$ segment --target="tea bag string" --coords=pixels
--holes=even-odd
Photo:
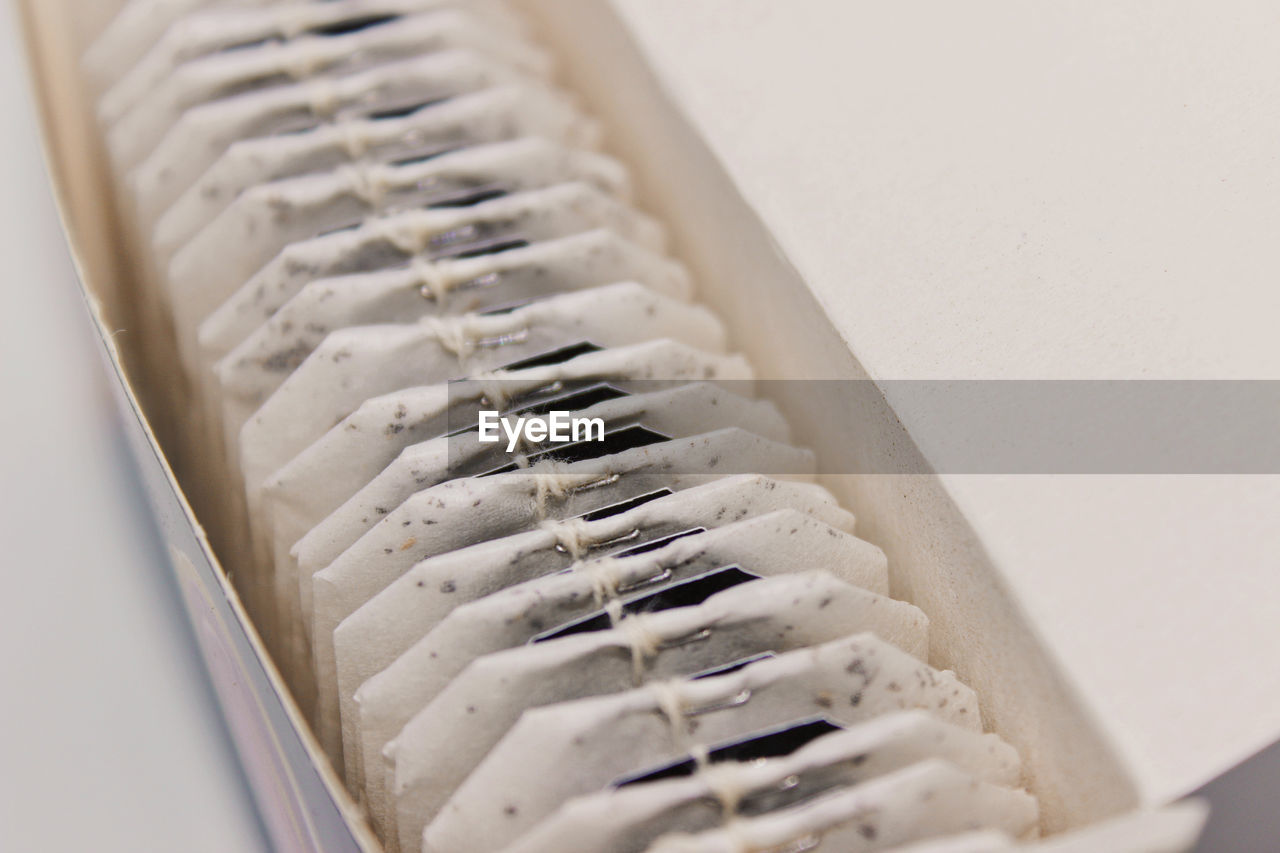
[[[415,282],[424,298],[431,299],[438,305],[443,305],[453,288],[454,282],[443,270],[439,264],[419,254],[415,254],[410,258],[409,265],[414,276]]]
[[[282,46],[278,50],[279,65],[281,72],[295,82],[301,82],[312,78],[329,62],[329,58],[316,45],[296,42],[294,44]]]
[[[624,633],[631,652],[634,682],[638,685],[644,683],[644,676],[650,662],[661,650],[664,640],[660,634],[652,630],[650,617],[644,614],[625,615],[620,601],[615,598],[606,606],[611,622]]]
[[[555,538],[557,546],[570,556],[576,567],[594,544],[591,523],[581,518],[545,521],[540,527]]]
[[[443,348],[457,358],[464,368],[466,364],[477,348],[477,331],[472,324],[475,319],[473,314],[458,317],[448,318],[427,317],[420,320],[421,324]]]
[[[381,209],[392,183],[390,171],[385,167],[373,164],[340,165],[335,171],[341,182],[345,184],[356,197],[372,210],[376,211]]]
[[[353,161],[358,161],[365,157],[370,148],[370,141],[366,122],[358,120],[354,121],[349,120],[337,122],[333,127],[338,136],[340,144],[348,160]]]
[[[720,805],[723,819],[727,822],[737,816],[740,804],[746,792],[739,765],[733,763],[727,764],[711,764],[709,750],[703,745],[699,744],[691,751],[697,767],[697,775]]]
[[[551,499],[561,500],[569,495],[573,490],[602,480],[609,479],[609,475],[585,474],[570,473],[553,461],[547,460],[528,468],[528,473],[534,480],[535,513],[538,519],[545,519],[547,507]]]
[[[688,720],[683,693],[680,688],[681,682],[673,680],[671,681],[653,681],[645,687],[652,694],[656,707],[666,720],[673,745],[679,750],[689,751]]]
[[[317,79],[310,83],[306,92],[309,109],[313,115],[321,119],[329,119],[336,113],[342,101],[341,93],[333,81],[326,79]]]

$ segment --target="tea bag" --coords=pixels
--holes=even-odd
[[[920,709],[963,728],[981,731],[976,697],[948,672],[939,672],[873,635],[863,634],[755,662],[724,675],[653,683],[627,692],[528,709],[453,794],[427,831],[425,850],[498,850],[535,826],[568,799],[599,790],[624,777],[767,729],[820,718],[843,728],[894,711]],[[416,805],[433,786],[435,750],[402,751],[397,740],[387,750],[395,764],[395,784],[401,845],[406,850],[418,849],[421,814]],[[502,713],[513,699],[533,705],[539,697],[571,687],[577,676],[558,682],[528,683],[522,676],[497,693],[476,699],[476,714]],[[463,729],[422,731],[425,743],[481,752],[489,747],[470,720]]]
[[[927,656],[927,619],[915,609],[868,590],[867,585],[887,589],[886,563],[879,549],[792,510],[783,510],[696,535],[684,536],[657,550],[579,563],[568,571],[532,579],[457,606],[394,662],[364,683],[354,695],[359,717],[343,712],[344,753],[349,765],[355,752],[346,752],[358,742],[364,766],[376,767],[384,745],[401,731],[417,711],[427,706],[472,661],[548,634],[609,622],[597,613],[603,606],[622,614],[647,605],[651,597],[672,593],[687,596],[687,590],[724,574],[732,578],[767,577],[801,569],[820,568],[860,591],[850,593],[887,621],[873,626],[864,616],[860,628],[879,628],[887,640],[897,640],[916,656]],[[384,797],[381,773],[368,779],[370,803],[378,804]],[[819,602],[819,610],[838,603],[837,597]],[[843,618],[858,618],[846,601]],[[717,572],[728,565],[739,569]]]
[[[671,341],[655,341],[605,350],[579,345],[539,355],[529,362],[516,363],[486,378],[408,389],[369,400],[271,477],[263,487],[263,505],[275,543],[289,541],[285,527],[305,528],[336,512],[359,489],[394,462],[403,449],[476,422],[483,407],[507,409],[558,398],[563,388],[596,386],[603,381],[622,391],[653,390],[666,383],[704,377],[750,393],[750,369],[741,357],[713,356]],[[375,506],[373,516],[339,512],[333,523],[320,526],[297,543],[297,555],[276,553],[274,562],[277,598],[286,613],[295,613],[302,588],[306,593],[302,615],[309,626],[311,619],[310,575],[330,564],[384,515],[420,488],[395,480],[399,492],[382,491],[372,499],[389,501]],[[299,560],[307,567],[304,586],[299,579]],[[300,659],[309,659],[309,652],[299,649]]]
[[[600,136],[599,124],[581,115],[568,97],[535,81],[497,87],[422,106],[404,115],[362,118],[319,126],[304,132],[236,141],[156,222],[152,245],[159,269],[167,269],[171,257],[245,191],[258,185],[362,162],[385,163],[422,159],[457,149],[533,136],[577,148],[597,148]]]
[[[829,790],[848,787],[931,758],[942,759],[983,782],[1004,787],[1021,785],[1021,765],[1017,751],[994,735],[980,734],[944,723],[919,710],[890,714],[808,740],[792,751],[771,752],[775,740],[783,750],[806,728],[821,732],[826,726],[810,723],[723,748],[724,759],[712,750],[702,762],[692,758],[591,794],[569,800],[545,820],[505,849],[505,853],[633,853],[645,850],[653,840],[669,832],[699,832],[719,827],[738,817],[766,814]],[[985,836],[986,850],[997,850],[1000,837]]]
[[[807,528],[820,529],[828,536],[827,546],[854,551],[847,565],[808,557],[799,564],[828,566],[836,575],[876,593],[887,594],[887,569],[882,552],[852,537],[854,521],[821,486],[773,480],[756,475],[739,475],[668,495],[662,490],[575,518],[546,523],[530,531],[442,554],[419,563],[343,621],[335,632],[335,650],[347,772],[359,786],[365,763],[352,747],[353,723],[359,722],[353,698],[359,687],[392,664],[456,609],[512,586],[580,565],[601,569],[601,557],[630,563],[638,573],[667,574],[673,579],[737,561],[742,554],[732,548],[718,548],[725,536],[688,535],[694,531],[754,531],[753,518],[770,518],[770,526],[799,517]],[[372,700],[360,703],[372,715]]]
[[[128,0],[86,52],[82,64],[92,89],[99,93],[106,91],[127,72],[138,57],[146,53],[173,24],[206,4],[206,0]],[[274,0],[224,0],[227,4],[248,7],[269,5]]]
[[[548,55],[521,40],[484,26],[462,9],[454,8],[407,16],[384,16],[367,20],[368,26],[343,29],[336,34],[321,33],[210,55],[180,65],[112,125],[106,135],[108,148],[117,172],[124,175],[141,163],[187,110],[204,103],[285,84],[303,82],[321,75],[348,74],[399,59],[426,55],[448,49],[467,49],[535,77],[546,77],[552,68]]]
[[[476,444],[474,431],[461,435],[447,435],[408,446],[388,463],[382,453],[347,484],[361,478],[369,482],[321,521],[311,522],[304,536],[293,543],[300,558],[309,565],[327,565],[371,529],[381,517],[391,512],[416,492],[453,476],[480,472],[479,468],[462,470],[461,463],[475,458],[470,451],[493,446]],[[649,380],[603,382],[587,380],[565,394],[535,394],[507,409],[518,409],[529,404],[546,407],[578,399],[579,395],[616,397],[617,393],[641,395],[629,401],[633,405],[645,406],[644,400],[672,383]],[[762,417],[734,414],[702,420],[696,411],[672,415],[681,421],[690,417],[714,427],[741,425],[767,438],[784,441],[789,437],[785,422],[771,414],[770,404],[749,404],[734,395],[735,407],[763,405]],[[303,525],[314,516],[306,507],[308,494],[287,478],[273,476],[265,489],[278,530],[282,521],[293,517]],[[700,396],[715,409],[722,391],[699,382],[688,391],[676,392],[672,399],[688,394]],[[327,468],[312,451],[320,451],[320,441],[294,460],[308,460],[308,468],[319,471]],[[647,420],[654,430],[667,435],[691,434],[678,422],[671,428],[659,421]],[[735,391],[740,384],[749,390],[749,383],[732,383]],[[292,462],[281,473],[292,469]],[[381,472],[369,478],[381,466]]]
[[[786,426],[772,404],[745,400],[706,383],[673,385],[664,389],[617,397],[612,386],[591,385],[584,391],[586,403],[603,390],[611,392],[600,402],[581,411],[579,417],[601,419],[607,431],[616,432],[640,425],[669,437],[684,437],[735,425],[776,440],[788,439]],[[403,484],[405,496],[450,479],[505,467],[511,460],[503,445],[479,445],[475,431],[444,436],[432,441],[438,457],[434,472],[408,478]],[[311,611],[310,584],[302,593],[288,548],[307,532],[311,521],[268,504],[266,514],[271,519],[281,620],[293,634]],[[551,405],[575,407],[573,395],[554,399]]]
[[[200,325],[201,369],[206,372],[313,281],[404,266],[424,270],[423,264],[453,258],[484,257],[529,244],[605,227],[650,250],[661,250],[665,238],[661,227],[587,183],[571,182],[485,201],[469,207],[414,211],[369,221],[360,226],[292,244],[251,277]]]
[[[775,813],[734,822],[732,826],[694,835],[671,835],[650,846],[650,853],[737,853],[744,850],[777,849],[804,843],[808,849],[840,853],[859,853],[976,828],[993,828],[1017,837],[1033,829],[1038,819],[1037,801],[1027,793],[985,783],[945,761],[930,760]],[[427,846],[433,850],[476,850],[466,845],[461,847]]]
[[[624,183],[622,168],[615,161],[587,152],[574,151],[540,140],[529,139],[465,149],[422,162],[399,166],[373,165],[342,167],[333,173],[305,176],[259,186],[242,195],[172,259],[167,277],[179,340],[185,344],[190,369],[196,368],[196,334],[201,322],[287,245],[341,229],[352,229],[370,219],[368,230],[390,229],[393,236],[408,241],[421,238],[408,223],[431,225],[428,211],[413,211],[418,207],[452,206],[492,194],[503,195],[570,181],[613,190]],[[658,225],[633,212],[634,231],[660,235]],[[234,261],[217,262],[231,244],[237,247]],[[398,220],[390,214],[418,212],[418,219]]]
[[[680,491],[718,478],[748,471],[787,476],[805,476],[813,472],[813,455],[733,428],[695,437],[650,443],[659,437],[640,434],[624,436],[633,446],[618,453],[618,442],[592,443],[579,448],[579,453],[600,455],[571,462],[542,462],[516,473],[452,480],[413,495],[327,567],[312,576],[314,658],[321,698],[319,727],[322,740],[336,755],[340,748],[333,633],[340,622],[423,559],[483,541],[517,533],[549,519],[568,518],[661,489]],[[301,580],[305,585],[309,567],[300,566]]]
[[[543,705],[624,690],[649,680],[711,670],[764,654],[782,653],[828,642],[847,635],[850,630],[870,630],[916,653],[927,648],[927,619],[915,608],[845,584],[824,571],[810,571],[751,581],[715,594],[700,605],[652,613],[616,616],[616,628],[585,633],[553,634],[554,639],[484,656],[471,663],[427,706],[416,713],[385,751],[393,770],[400,839],[412,838],[436,814],[452,792],[526,710]],[[440,740],[440,732],[462,732],[467,736]],[[371,799],[374,815],[378,814],[378,800]]]
[[[389,17],[455,6],[458,0],[331,0],[327,2],[296,1],[273,4],[273,9],[218,5],[193,11],[170,25],[153,45],[98,100],[97,111],[100,123],[107,128],[163,83],[183,64],[222,52],[268,43],[287,41],[300,36],[352,31]],[[523,29],[499,0],[471,0],[465,4],[468,12],[483,19],[486,28],[515,37],[521,35]]]
[[[634,281],[658,293],[684,301],[692,297],[692,286],[685,268],[602,228],[582,234],[472,258],[411,263],[408,267],[319,280],[310,283],[229,354],[216,368],[228,397],[225,409],[228,426],[235,430],[331,332],[344,327],[418,320],[426,316],[447,316],[485,311],[620,281]]]
[[[606,434],[641,426],[669,438],[681,438],[730,427],[739,427],[771,440],[784,442],[790,439],[788,427],[772,403],[745,399],[706,382],[640,389],[640,393],[630,394],[613,385],[599,384],[510,412],[509,417],[544,417],[548,411],[573,411],[575,417],[601,421]],[[380,514],[387,514],[414,493],[454,478],[479,475],[507,466],[512,461],[506,438],[495,444],[481,443],[476,428],[444,435],[416,447],[400,457],[412,467],[395,466],[378,477],[380,488],[373,489],[386,497],[392,488],[401,498],[369,509],[362,518],[369,518],[366,530]],[[317,522],[290,512],[272,502],[269,510],[278,564],[286,562],[290,548]],[[532,452],[535,448],[521,447],[522,452]]]
[[[723,353],[726,335],[719,321],[708,310],[661,296],[633,282],[562,294],[503,314],[423,319],[415,323],[356,327],[334,331],[288,378],[243,426],[240,438],[242,470],[251,497],[268,477],[367,399],[403,388],[440,382],[495,368],[512,361],[585,340],[604,347],[667,338]]]
[[[203,104],[187,110],[165,135],[154,151],[125,178],[131,193],[142,233],[150,233],[156,221],[235,141],[301,131],[327,123],[404,110],[494,86],[528,81],[525,73],[468,50],[453,50],[392,62],[348,75],[320,77],[304,82],[255,91]]]

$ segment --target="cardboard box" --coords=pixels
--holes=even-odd
[[[175,359],[149,349],[128,296],[129,250],[117,217],[76,59],[109,8],[94,0],[20,0],[57,197],[135,450],[209,668],[273,841],[282,850],[376,850],[378,846],[294,705],[217,554],[229,550],[228,533],[210,522],[219,484],[182,477],[183,459],[199,449],[183,446],[182,418],[165,391]],[[851,321],[812,242],[802,245],[780,219],[786,212],[784,186],[744,182],[741,170],[752,166],[742,147],[726,143],[724,115],[752,108],[750,104],[713,109],[716,75],[732,81],[741,68],[677,62],[696,53],[687,44],[725,10],[716,0],[693,4],[582,0],[524,0],[523,5],[564,62],[566,80],[608,126],[613,150],[634,168],[643,205],[670,223],[679,254],[695,271],[704,299],[727,321],[736,342],[767,378],[883,379],[865,367]],[[981,694],[987,725],[1021,749],[1049,832],[1084,825],[1134,808],[1166,804],[1248,753],[1247,742],[1188,750],[1174,736],[1208,720],[1221,731],[1222,699],[1192,697],[1156,743],[1173,754],[1174,783],[1161,787],[1132,734],[1103,717],[1111,703],[1102,684],[1081,684],[1082,652],[1042,626],[1043,602],[1029,602],[1027,567],[1008,564],[974,521],[974,491],[953,477],[924,475],[832,476],[827,483],[859,516],[861,534],[887,550],[894,573],[894,593],[923,607],[933,622],[934,665],[953,669]],[[788,404],[786,383],[770,384],[803,440],[839,470],[885,455],[909,458],[929,468],[909,419],[856,408],[853,400],[833,399],[825,410]],[[1124,649],[1108,676],[1132,680],[1112,686],[1124,701],[1165,690],[1142,667],[1161,651],[1121,606],[1099,609],[1086,626]],[[810,204],[844,209],[812,188],[832,162],[809,160],[771,171],[774,182],[810,183]],[[664,33],[688,15],[691,28],[662,48]],[[1160,630],[1174,631],[1182,614],[1159,613]],[[1261,731],[1280,734],[1280,720],[1262,720]],[[1241,642],[1214,645],[1205,655],[1245,645]],[[783,59],[755,52],[761,66]],[[796,5],[814,15],[819,0]],[[1258,741],[1259,724],[1251,720],[1249,736]],[[768,15],[760,3],[750,3],[753,14]],[[1248,707],[1224,722],[1239,724]]]

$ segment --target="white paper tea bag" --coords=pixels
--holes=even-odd
[[[541,416],[551,405],[560,411],[573,411],[576,417],[602,421],[606,434],[640,425],[667,438],[681,438],[736,426],[781,443],[790,439],[788,427],[772,403],[746,399],[709,383],[699,382],[641,389],[632,395],[613,385],[596,383],[532,406],[512,410],[508,416]],[[400,499],[372,505],[362,517],[368,530],[377,518],[392,511],[410,495],[450,479],[483,474],[509,465],[514,457],[507,451],[509,440],[493,444],[481,443],[476,429],[444,435],[402,453],[400,461],[409,463],[409,468],[398,465],[378,477],[379,488],[372,490],[389,498],[393,489]],[[277,565],[287,564],[290,548],[320,521],[293,513],[272,501],[269,507]],[[523,448],[528,455],[548,448]],[[298,506],[297,496],[293,496],[287,506]]]
[[[465,149],[418,163],[396,166],[376,164],[342,167],[331,173],[304,176],[261,185],[243,194],[173,258],[166,276],[179,340],[186,348],[189,369],[196,368],[196,336],[200,323],[287,245],[343,229],[356,230],[367,221],[369,230],[402,228],[415,220],[396,217],[409,211],[423,215],[422,207],[447,206],[492,194],[505,195],[572,181],[612,191],[626,182],[620,164],[596,154],[572,150],[531,138]],[[634,212],[634,232],[661,234],[659,226]],[[235,261],[225,260],[228,246],[236,246]],[[411,229],[403,235],[407,241],[418,235]]]
[[[662,489],[681,491],[725,476],[750,471],[771,475],[804,477],[813,473],[813,455],[734,428],[691,438],[666,441],[570,463],[540,463],[525,471],[451,481],[413,495],[326,568],[312,576],[314,658],[321,696],[320,736],[335,755],[340,749],[333,634],[340,622],[423,559],[463,547],[526,530],[546,520],[568,518]],[[300,567],[301,582],[306,583],[307,567]],[[594,452],[610,452],[606,444]]]
[[[408,16],[373,18],[369,26],[327,34],[304,35],[284,42],[269,42],[237,50],[213,54],[180,65],[112,125],[105,137],[117,174],[126,174],[143,161],[186,110],[204,103],[328,75],[348,74],[392,61],[452,49],[468,49],[536,77],[548,76],[552,65],[546,53],[490,27],[459,8]]]
[[[596,611],[620,601],[623,614],[648,604],[650,597],[674,589],[685,595],[685,589],[716,578],[707,574],[728,566],[741,567],[731,578],[745,575],[764,577],[818,568],[869,594],[863,600],[885,609],[880,613],[894,624],[897,610],[910,607],[883,597],[888,585],[884,556],[877,548],[792,510],[782,510],[693,536],[685,536],[651,552],[579,563],[568,571],[535,578],[457,606],[389,666],[363,684],[343,710],[344,755],[350,765],[355,754],[363,755],[362,766],[377,767],[382,748],[463,669],[478,657],[508,649],[582,620],[589,623],[601,622]],[[922,644],[905,650],[922,657],[927,653],[924,615],[913,609],[910,637],[898,630],[896,638]],[[369,778],[371,804],[382,800],[382,773]],[[452,596],[437,586],[437,598],[448,601]],[[849,623],[843,629],[879,627]],[[847,605],[843,617],[856,619]],[[360,751],[346,752],[358,742]],[[470,570],[461,580],[472,581]],[[892,640],[887,627],[880,632]]]
[[[435,819],[426,836],[428,850],[497,850],[533,827],[570,798],[597,791],[626,776],[762,731],[820,717],[844,728],[893,711],[920,709],[963,728],[981,731],[976,696],[949,672],[939,672],[873,635],[864,634],[755,662],[728,674],[699,679],[656,682],[628,692],[527,710],[458,789]],[[434,768],[397,754],[394,744],[387,748],[396,763],[396,797],[414,792],[410,784],[429,784]],[[437,744],[468,749],[473,736],[471,726],[425,734]],[[399,811],[400,840],[407,850],[417,849],[414,811]],[[505,690],[477,701],[477,713],[488,714],[490,705],[504,706],[513,695]],[[554,692],[560,684],[533,685],[535,691]]]
[[[356,327],[335,331],[304,361],[244,425],[240,437],[242,470],[251,499],[266,478],[320,437],[365,400],[403,388],[451,380],[584,340],[605,347],[669,338],[718,353],[725,350],[725,331],[717,318],[705,309],[665,297],[632,282],[558,295],[505,314],[423,319],[415,323]]]
[[[501,254],[501,250],[605,227],[653,251],[661,250],[665,237],[660,226],[588,183],[570,182],[485,201],[469,207],[413,211],[370,221],[360,226],[292,244],[250,278],[203,322],[199,331],[202,371],[230,352],[313,281],[410,265],[423,269],[421,263],[475,255]],[[620,171],[615,178],[626,179]]]
[[[692,384],[674,384],[665,389],[618,397],[621,392],[613,386],[595,384],[585,388],[586,401],[604,391],[610,392],[604,400],[581,411],[580,417],[601,419],[610,434],[639,425],[669,438],[686,437],[736,425],[773,440],[784,441],[790,438],[785,423],[772,404],[746,400],[707,383]],[[265,512],[270,521],[281,623],[290,634],[300,634],[299,627],[311,612],[310,586],[301,587],[288,549],[316,523],[269,501]],[[458,435],[442,436],[432,442],[437,457],[434,471],[407,478],[401,485],[405,496],[453,478],[478,474],[504,467],[512,461],[503,444],[483,445],[475,441],[475,431]],[[571,405],[574,395],[555,398],[557,405]],[[384,508],[387,513],[399,502]]]
[[[607,350],[578,346],[539,356],[528,366],[517,365],[486,378],[409,389],[369,400],[266,481],[263,490],[263,508],[277,541],[287,541],[287,535],[275,535],[277,526],[301,528],[337,511],[358,490],[394,462],[401,450],[456,429],[458,424],[475,424],[482,408],[502,408],[555,398],[563,387],[590,386],[605,381],[623,390],[638,390],[694,378],[725,381],[734,389],[750,392],[750,368],[741,357],[714,356],[671,341],[655,341]],[[286,613],[295,613],[301,592],[306,591],[302,616],[311,624],[310,576],[330,564],[386,514],[377,507],[371,517],[339,512],[333,523],[312,531],[298,544],[297,556],[277,553],[274,565],[277,598]],[[382,500],[395,501],[382,508],[388,512],[418,490],[413,484],[408,492],[380,492]],[[509,405],[489,401],[485,394],[506,396]],[[298,649],[299,659],[309,660],[309,651]],[[307,568],[300,582],[299,561]]]
[[[315,78],[310,81],[251,92],[200,105],[186,111],[146,160],[128,175],[125,182],[132,195],[142,233],[150,233],[159,217],[236,141],[304,130],[321,124],[401,110],[496,86],[530,80],[523,72],[470,51],[455,50],[394,62],[345,76]]]
[[[447,9],[458,4],[456,0],[332,0],[325,2],[296,1],[275,3],[270,9],[220,4],[197,10],[181,18],[168,27],[150,49],[137,60],[99,100],[97,111],[101,125],[108,127],[122,117],[150,92],[161,86],[182,64],[218,53],[266,43],[287,41],[300,36],[353,30],[384,18],[435,9]],[[513,36],[523,35],[522,29],[499,0],[468,0],[465,5],[468,12],[482,18],[489,29]]]
[[[684,301],[692,298],[692,285],[685,268],[604,228],[585,233],[476,257],[414,263],[406,267],[313,281],[223,359],[216,369],[230,398],[225,409],[227,426],[235,430],[331,332],[342,328],[383,323],[409,322],[426,317],[476,313],[621,281],[634,281],[658,293]]]
[[[327,565],[415,492],[457,476],[470,476],[495,466],[487,461],[495,452],[502,455],[503,465],[510,460],[503,445],[481,445],[474,429],[458,435],[451,434],[408,446],[370,480],[368,474],[376,471],[376,462],[360,473],[369,481],[336,510],[318,521],[311,521],[313,514],[294,511],[308,500],[304,492],[273,477],[266,488],[278,532],[287,518],[307,525],[304,536],[291,542],[309,565]],[[600,412],[609,429],[638,422],[667,436],[680,437],[737,425],[771,440],[788,441],[790,436],[786,424],[770,403],[753,402],[703,382],[682,384],[641,380],[640,384],[623,381],[577,383],[578,389],[571,387],[563,394],[540,394],[532,397],[533,405],[544,407],[605,395],[610,399],[591,409]],[[688,411],[677,411],[667,404],[686,399],[691,401]],[[324,469],[308,448],[307,458]],[[522,411],[523,404],[510,407],[507,411]],[[727,412],[711,411],[723,404]],[[288,534],[279,536],[281,542],[288,540]]]
[[[1017,837],[1033,829],[1038,819],[1038,805],[1028,793],[985,783],[945,761],[931,760],[770,815],[737,821],[728,827],[694,835],[671,835],[649,847],[650,853],[739,853],[746,850],[794,849],[796,845],[829,853],[860,853],[977,828],[993,828]],[[443,852],[447,847],[428,847]],[[478,848],[461,846],[458,851]]]
[[[820,570],[747,582],[719,593],[697,606],[623,617],[614,629],[569,635],[484,656],[469,665],[427,706],[417,713],[385,750],[394,784],[398,831],[403,841],[419,833],[479,762],[528,708],[621,691],[648,681],[710,670],[761,655],[811,647],[846,636],[850,630],[869,630],[916,655],[927,649],[927,619],[916,608],[851,586]],[[441,740],[440,732],[466,733]],[[491,847],[482,834],[479,849]],[[378,801],[370,799],[374,815],[378,814]],[[540,818],[526,811],[524,818]]]
[[[571,800],[506,849],[503,853],[639,853],[660,836],[673,832],[700,832],[719,827],[738,816],[753,816],[784,808],[822,792],[848,787],[931,758],[944,760],[983,782],[1006,787],[1021,785],[1021,764],[1017,751],[996,736],[954,727],[918,710],[884,716],[820,736],[787,753],[762,752],[757,742],[725,748],[729,758],[723,760],[713,751],[703,763],[689,758],[655,781],[631,781]],[[794,738],[796,728],[778,734]]]
[[[172,256],[244,192],[258,185],[362,162],[383,163],[420,159],[468,147],[532,136],[578,148],[596,148],[600,137],[599,124],[583,116],[568,97],[537,82],[491,88],[418,108],[405,115],[363,118],[319,126],[304,132],[236,141],[164,214],[155,225],[152,246],[159,269],[167,269]]]
[[[419,563],[341,623],[334,635],[344,746],[351,746],[352,723],[359,723],[353,697],[363,683],[387,668],[456,609],[513,585],[568,569],[582,560],[601,555],[630,563],[637,571],[686,576],[700,569],[733,563],[733,548],[718,550],[705,534],[671,543],[652,553],[629,554],[635,547],[648,548],[671,536],[698,530],[755,530],[749,523],[756,517],[792,519],[796,513],[812,528],[839,531],[827,544],[861,552],[845,566],[808,558],[800,565],[824,565],[842,578],[887,595],[887,568],[882,552],[852,537],[854,520],[821,486],[774,480],[756,475],[739,475],[672,494],[661,491],[572,519],[545,523],[530,531],[453,551]],[[364,764],[360,750],[344,749],[349,774],[359,786]],[[372,701],[361,704],[373,715]]]
[[[129,70],[136,61],[150,49],[173,24],[207,4],[207,0],[128,0],[86,52],[82,63],[91,87],[97,93],[105,92]],[[250,7],[270,5],[274,0],[221,0],[225,5]]]

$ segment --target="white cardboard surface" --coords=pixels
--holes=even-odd
[[[667,91],[709,146],[872,378],[1277,378],[1280,350],[1275,341],[1280,261],[1280,163],[1273,150],[1280,131],[1280,12],[1266,2],[1025,5],[1012,2],[863,4],[832,0],[612,0]],[[1127,764],[1144,801],[1159,803],[1192,789],[1280,736],[1280,672],[1276,668],[1280,477],[943,477],[943,484],[1017,601]],[[906,427],[929,453],[923,413],[899,410]]]

